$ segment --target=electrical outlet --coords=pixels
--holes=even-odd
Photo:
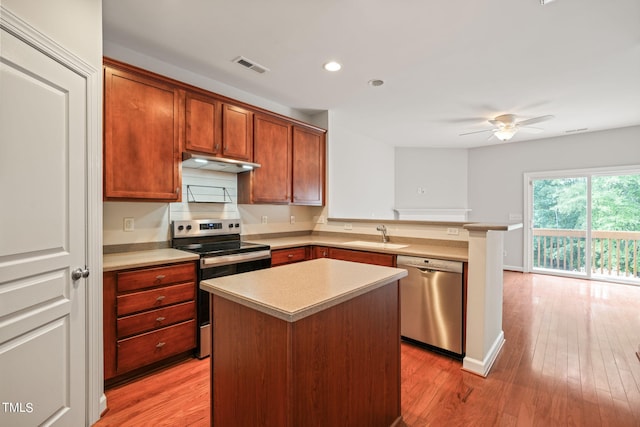
[[[459,235],[459,229],[457,228],[447,228],[447,234],[450,235]]]
[[[344,230],[352,230],[352,224],[350,223],[345,223],[344,226]]]
[[[128,217],[123,219],[123,228],[125,232],[130,232],[134,231],[135,227],[134,218]]]
[[[263,224],[267,224],[268,222],[268,215],[267,217],[266,215],[261,217],[261,223]]]
[[[323,216],[319,216],[317,220],[317,223],[322,224],[326,223],[325,222],[325,217]]]
[[[426,189],[423,187],[417,187],[417,194],[423,195],[426,194]]]
[[[290,224],[295,224],[295,217],[296,216],[292,215],[290,217]]]
[[[507,250],[504,250],[503,253],[503,257],[507,257]]]

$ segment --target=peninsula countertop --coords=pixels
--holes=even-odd
[[[201,281],[200,288],[216,295],[288,322],[294,322],[395,281],[407,275],[407,271],[402,269],[323,258],[292,264]]]
[[[444,241],[440,240],[435,243],[429,243],[424,239],[396,239],[392,237],[389,245],[380,245],[374,246],[358,244],[363,242],[368,244],[367,240],[373,243],[378,242],[372,235],[367,238],[360,238],[359,236],[345,235],[330,236],[326,235],[310,235],[283,237],[261,237],[249,236],[244,239],[248,242],[269,245],[273,250],[312,245],[325,246],[356,250],[403,255],[434,258],[464,262],[468,261],[468,248],[465,241]]]

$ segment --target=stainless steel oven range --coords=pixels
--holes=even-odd
[[[202,220],[172,221],[172,233],[172,248],[195,253],[200,256],[198,275],[198,283],[203,280],[271,267],[271,252],[269,246],[242,242],[241,238],[240,219],[206,219]],[[201,359],[211,354],[209,299],[209,293],[198,289],[197,298],[198,324],[200,329],[198,340],[197,356]]]

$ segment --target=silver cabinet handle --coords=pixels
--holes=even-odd
[[[156,320],[156,322],[161,322],[165,320],[165,317],[158,317]]]
[[[161,348],[167,343],[163,342],[158,342],[160,343],[156,344],[156,348]]]
[[[163,275],[158,275],[157,277],[156,275],[156,280],[159,281],[165,278],[167,276]]]
[[[156,299],[156,301],[161,301],[165,299],[165,296],[163,295],[159,296]]]
[[[82,278],[86,278],[90,275],[90,271],[85,266],[84,270],[83,268],[76,268],[76,269],[72,271],[71,275],[72,281],[76,281]]]
[[[288,254],[288,258],[293,258],[293,254]]]

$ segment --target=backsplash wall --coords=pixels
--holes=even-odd
[[[242,235],[249,235],[304,231],[313,230],[318,216],[322,214],[323,207],[290,206],[286,205],[237,205],[237,174],[184,168],[182,172],[182,202],[176,203],[132,202],[103,202],[103,242],[105,246],[137,244],[155,242],[167,242],[171,239],[170,224],[172,220],[199,219],[240,218],[242,222]],[[187,186],[199,186],[191,188],[193,194],[209,194],[211,187],[225,188],[231,199],[229,203],[194,203],[189,201]],[[134,231],[124,231],[124,218],[134,218]],[[262,220],[266,216],[266,223]]]

